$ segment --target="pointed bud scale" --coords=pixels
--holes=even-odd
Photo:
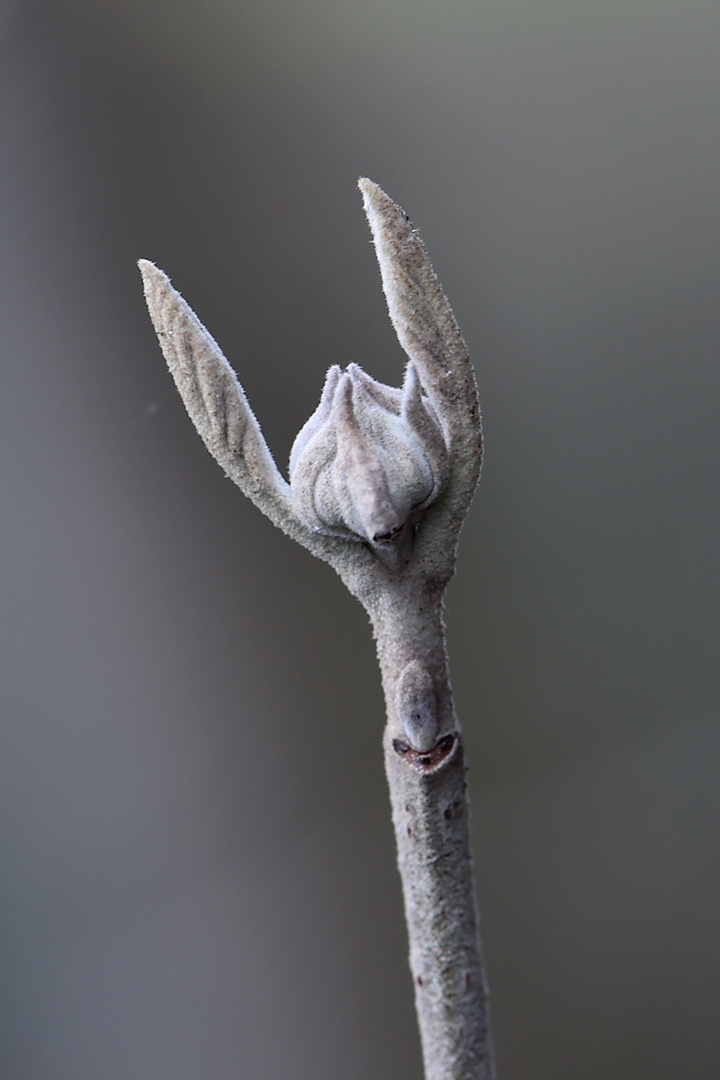
[[[448,480],[449,456],[433,407],[422,391],[414,365],[409,363],[402,391],[375,381],[354,363],[343,372],[336,366],[329,370],[319,407],[298,434],[290,457],[290,483],[294,510],[311,527],[327,534],[365,540],[383,564],[395,570],[407,562],[412,548],[412,529],[421,511],[437,498]]]

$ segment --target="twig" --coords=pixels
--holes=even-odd
[[[450,686],[443,620],[443,597],[455,566],[458,536],[479,477],[482,447],[480,415],[474,376],[466,345],[418,235],[403,210],[370,180],[359,180],[376,250],[391,319],[409,361],[401,391],[378,383],[356,366],[330,369],[319,407],[298,435],[291,455],[289,484],[281,477],[239,382],[213,339],[159,269],[143,259],[140,263],[149,310],[166,359],[194,424],[212,454],[243,492],[283,531],[333,566],[351,592],[364,604],[373,626],[387,709],[384,749],[410,944],[410,962],[427,1080],[495,1080],[473,878],[463,738]]]

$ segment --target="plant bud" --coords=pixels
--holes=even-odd
[[[438,735],[437,703],[433,682],[429,673],[419,660],[415,659],[408,663],[399,677],[395,695],[396,708],[411,748],[420,753],[428,753],[436,743]]]
[[[414,366],[409,364],[401,391],[377,382],[353,363],[343,372],[336,365],[329,370],[319,407],[297,435],[290,458],[290,481],[294,507],[299,516],[319,532],[367,541],[378,558],[391,569],[401,568],[410,557],[414,527],[422,510],[435,500],[448,480],[449,460],[446,444],[432,404],[423,394]]]

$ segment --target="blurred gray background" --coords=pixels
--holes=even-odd
[[[166,270],[233,361],[283,468],[296,432],[316,405],[326,367],[356,361],[384,382],[400,383],[403,359],[388,320],[355,179],[368,174],[402,204],[420,228],[476,361],[488,445],[483,481],[465,530],[448,612],[453,679],[469,745],[477,868],[501,1080],[716,1080],[720,1070],[718,490],[720,486],[720,6],[716,0],[369,0],[5,0],[0,9],[0,571],[1,1074],[4,1080],[419,1080],[421,1070],[380,745],[384,711],[367,619],[330,571],[276,532],[221,475],[186,418],[150,328],[134,260],[147,256]]]

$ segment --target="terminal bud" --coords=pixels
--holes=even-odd
[[[323,533],[365,541],[384,565],[397,570],[409,561],[415,527],[422,511],[436,499],[448,481],[449,455],[434,408],[423,392],[414,364],[409,363],[402,389],[391,388],[373,379],[354,363],[343,372],[337,365],[329,369],[320,404],[296,438],[290,458],[290,483],[294,510],[308,525]]]

